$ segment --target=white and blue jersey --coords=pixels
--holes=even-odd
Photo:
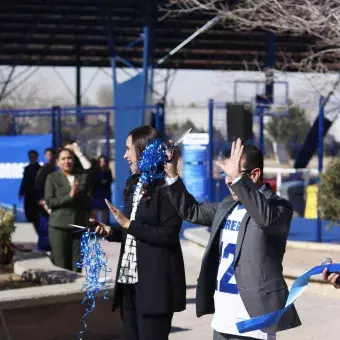
[[[212,322],[212,326],[217,332],[255,338],[266,340],[275,340],[276,336],[265,333],[259,330],[241,334],[237,331],[236,323],[250,318],[241,299],[235,279],[234,272],[234,266],[237,238],[241,223],[246,213],[246,209],[239,203],[233,210],[227,219],[223,229],[221,232],[219,245],[220,251],[220,261],[218,271],[216,287],[214,298],[215,311]]]

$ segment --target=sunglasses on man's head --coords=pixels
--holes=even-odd
[[[254,169],[244,169],[246,170],[241,170],[240,173],[247,173],[247,174],[251,173]],[[225,177],[228,175],[223,171],[220,171],[220,176]]]

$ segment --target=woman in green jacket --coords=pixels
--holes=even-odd
[[[76,265],[80,258],[80,244],[81,232],[75,232],[68,224],[87,225],[88,221],[91,202],[90,188],[87,175],[74,168],[74,153],[68,149],[62,148],[58,152],[57,159],[57,163],[59,170],[48,175],[45,186],[45,200],[48,207],[51,211],[49,218],[49,239],[51,250],[53,263],[57,266],[70,270],[77,271],[81,271]]]

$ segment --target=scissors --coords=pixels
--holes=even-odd
[[[167,150],[171,150],[172,152],[172,156],[167,158],[167,162],[170,162],[172,159],[174,154],[173,152],[176,147],[182,142],[183,142],[183,141],[187,135],[191,132],[192,128],[190,128],[184,132],[176,142],[172,145],[167,147]]]
[[[174,155],[173,151],[178,145],[179,144],[183,141],[186,136],[191,132],[192,128],[188,128],[190,129],[186,130],[174,144],[167,147],[167,150],[171,150],[172,152],[171,158],[167,157],[166,161],[169,162],[171,161]],[[137,173],[137,171],[136,171],[131,174],[133,175]],[[138,164],[138,161],[136,161],[135,164]]]
[[[93,230],[99,225],[98,221],[93,221],[92,223],[90,220],[88,226],[84,227],[86,226],[84,226],[73,224],[68,224],[69,226],[80,229],[87,230],[85,229],[89,230]]]

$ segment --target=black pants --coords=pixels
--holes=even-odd
[[[123,322],[124,340],[167,340],[171,329],[171,324],[173,313],[161,315],[142,315],[138,310],[138,306],[136,306],[136,296],[135,285],[131,284],[125,284],[123,290],[123,295],[121,313]]]
[[[82,233],[74,232],[70,229],[53,227],[49,226],[49,232],[48,236],[51,249],[52,260],[55,265],[62,268],[75,271],[77,272],[81,272],[81,269],[77,268],[76,264],[80,261],[80,241]]]

